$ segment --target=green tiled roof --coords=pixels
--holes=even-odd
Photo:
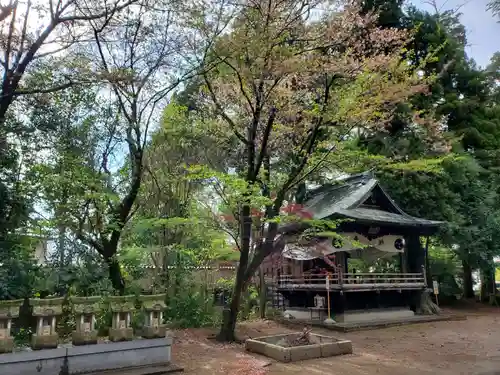
[[[309,192],[304,203],[304,210],[311,214],[315,219],[322,219],[344,217],[372,224],[383,224],[407,226],[430,227],[439,227],[443,222],[417,218],[407,214],[388,196],[380,185],[378,181],[371,172],[366,172],[339,180],[337,184],[328,184]],[[362,206],[365,202],[375,190],[381,196],[387,201],[387,209],[381,209]]]

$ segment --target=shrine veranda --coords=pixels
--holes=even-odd
[[[376,312],[384,309],[394,315],[394,311],[410,311],[414,313],[419,310],[422,293],[432,286],[432,281],[428,274],[427,252],[425,239],[437,232],[442,222],[418,218],[408,215],[391,199],[371,173],[367,172],[347,178],[334,185],[325,185],[307,194],[303,203],[303,209],[315,219],[330,220],[342,220],[337,229],[344,239],[317,238],[307,243],[299,243],[295,241],[303,227],[286,234],[289,239],[282,252],[272,255],[265,260],[262,267],[267,283],[281,299],[281,308],[287,311],[295,311],[297,315],[308,316],[312,319],[324,318],[327,311],[327,273],[329,277],[330,310],[333,317],[341,322],[347,314],[361,311]],[[350,259],[380,255],[396,258],[397,268],[394,272],[356,272],[349,264]],[[323,272],[313,272],[320,268]]]

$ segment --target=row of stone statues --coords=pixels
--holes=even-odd
[[[72,341],[74,345],[85,345],[97,343],[98,333],[96,327],[96,316],[107,303],[112,314],[112,324],[109,330],[109,339],[114,342],[118,341],[133,340],[134,332],[131,326],[131,314],[135,309],[136,295],[129,296],[109,296],[103,301],[102,296],[80,297],[70,297],[76,319],[76,329],[72,334]],[[48,299],[30,299],[29,302],[33,309],[33,316],[37,318],[36,333],[32,334],[31,345],[34,350],[49,348],[57,348],[59,337],[56,331],[56,318],[61,315],[64,298],[50,298]],[[165,294],[157,294],[155,295],[142,295],[138,298],[141,303],[145,317],[143,329],[137,334],[145,338],[166,337],[166,326],[162,323],[165,306]],[[11,335],[11,324],[13,319],[19,317],[19,310],[24,302],[23,300],[13,300],[11,301],[0,301],[0,353],[12,352],[14,345],[14,341]]]

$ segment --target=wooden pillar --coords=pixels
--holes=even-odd
[[[408,248],[405,246],[404,252],[399,254],[400,258],[400,272],[403,273],[408,273]]]
[[[346,310],[347,308],[346,293],[342,292],[340,294],[340,303],[341,301],[339,308],[339,314],[343,314]]]
[[[418,235],[410,235],[406,237],[407,258],[407,262],[408,272],[413,273],[422,273],[422,267],[425,266],[425,252],[424,248],[420,245],[420,239]]]
[[[407,246],[408,252],[408,272],[413,273],[422,273],[425,268],[425,248],[421,245],[419,235],[409,235],[406,239]],[[414,291],[416,292],[409,293],[407,297],[405,298],[410,307],[414,311],[416,311],[421,301],[421,293],[418,291]],[[430,276],[426,279],[429,280]]]
[[[433,287],[433,283],[432,278],[430,271],[430,267],[428,255],[429,240],[429,236],[426,237],[425,247],[424,251],[425,251],[424,261],[425,265],[425,272],[426,280],[425,280],[427,288],[431,288]]]

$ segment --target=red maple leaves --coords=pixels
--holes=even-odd
[[[296,216],[302,219],[313,219],[313,215],[301,204],[292,203],[282,208],[281,211],[282,214],[287,214],[291,216]],[[251,218],[261,218],[265,216],[265,212],[262,211],[256,208],[251,208]],[[234,222],[235,220],[234,215],[230,214],[222,214],[221,217],[225,222]]]

